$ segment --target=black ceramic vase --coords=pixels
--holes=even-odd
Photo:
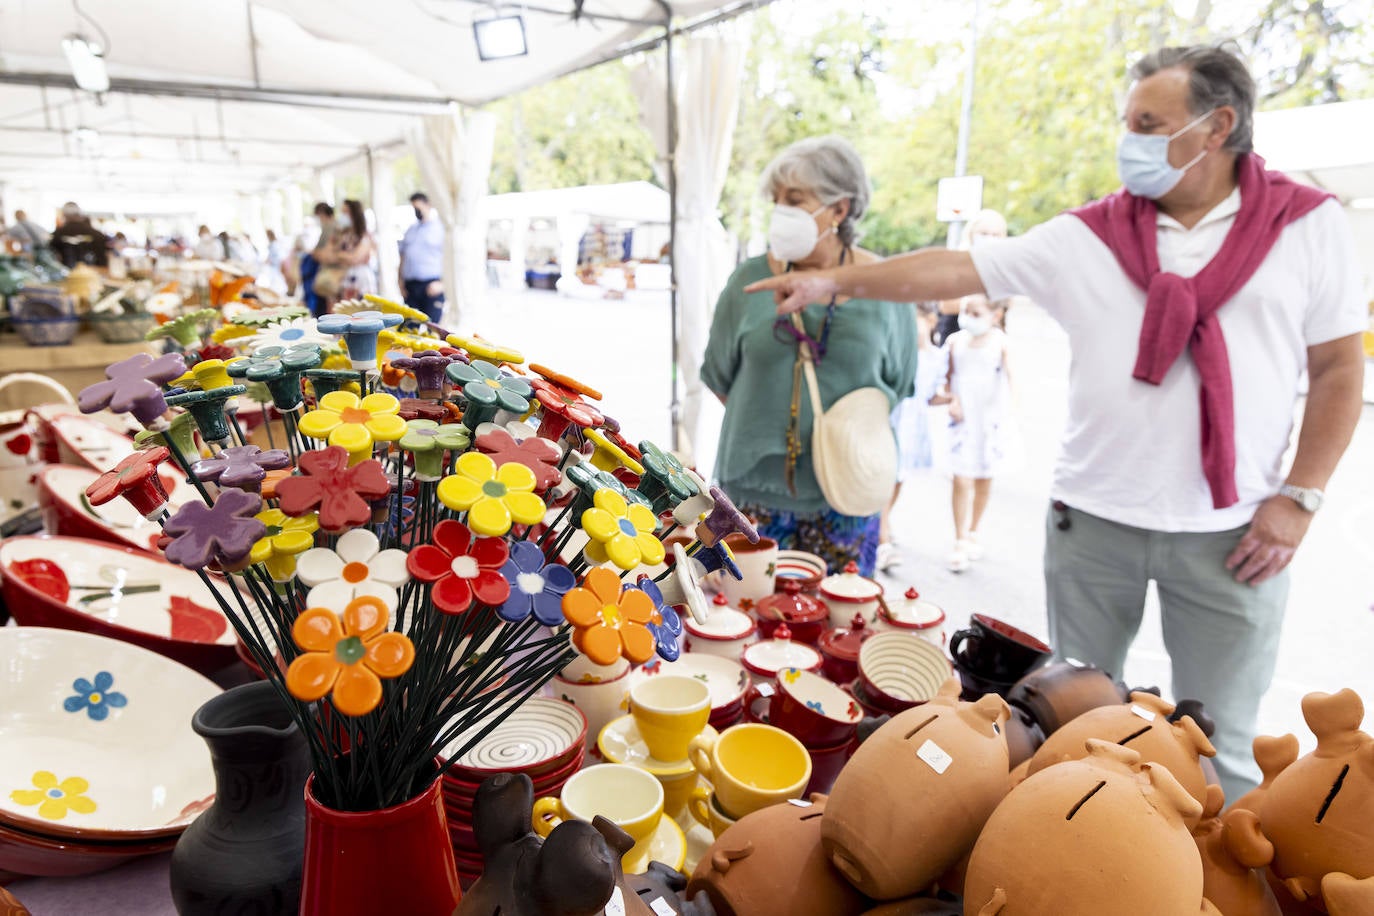
[[[193,729],[209,744],[216,781],[216,801],[189,826],[173,850],[170,873],[173,900],[180,916],[268,916],[297,913],[299,907],[305,831],[304,785],[312,767],[306,742],[271,683],[257,682],[233,688],[202,705],[192,718]]]

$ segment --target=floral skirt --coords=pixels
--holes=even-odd
[[[761,535],[776,540],[781,549],[799,550],[815,554],[825,561],[831,573],[841,572],[847,563],[852,561],[858,564],[860,574],[870,576],[874,575],[879,537],[880,516],[876,514],[865,517],[846,516],[832,510],[809,513],[797,513],[748,502],[738,504],[738,508],[753,520]]]

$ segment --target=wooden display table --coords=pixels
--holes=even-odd
[[[106,366],[141,352],[155,354],[160,351],[157,344],[145,342],[112,344],[104,343],[94,331],[82,331],[71,344],[63,346],[29,346],[18,335],[8,333],[0,336],[0,376],[16,372],[31,372],[47,375],[76,395],[81,389],[104,379]]]

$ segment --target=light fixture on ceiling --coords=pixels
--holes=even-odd
[[[479,57],[483,61],[499,60],[528,55],[528,49],[524,21],[521,15],[515,14],[474,21],[473,26],[475,40]]]
[[[75,33],[62,39],[62,47],[77,86],[81,89],[93,93],[99,94],[109,91],[110,84],[102,49],[82,35]]]

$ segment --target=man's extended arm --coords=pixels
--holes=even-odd
[[[834,295],[897,302],[917,302],[957,298],[986,291],[968,252],[939,248],[928,248],[916,252],[866,264],[852,265],[821,271],[791,272],[765,279],[746,287],[745,292],[773,291],[781,315],[792,312],[811,304],[828,302]]]

